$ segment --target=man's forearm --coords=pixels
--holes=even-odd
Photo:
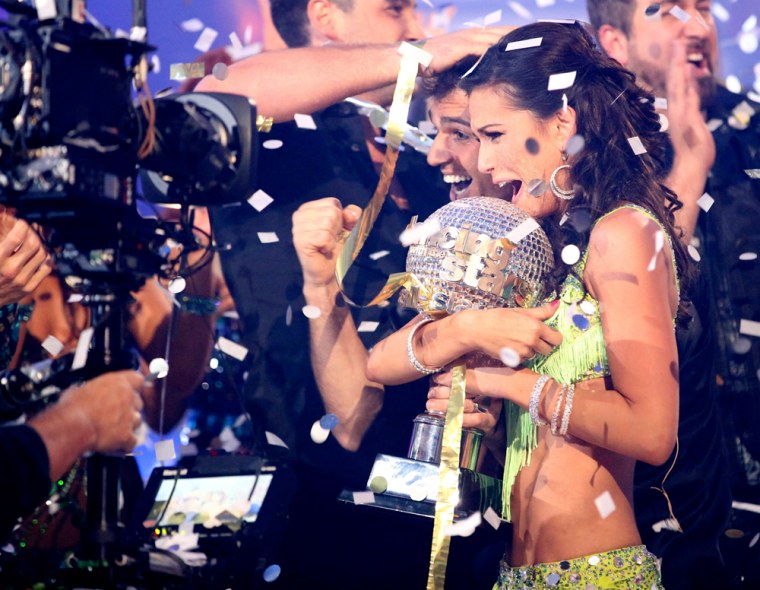
[[[319,307],[321,311],[320,317],[309,319],[312,369],[327,412],[336,414],[340,424],[332,431],[341,446],[349,450],[357,450],[364,436],[382,407],[384,390],[382,385],[369,381],[366,376],[367,351],[359,338],[351,313],[345,304],[335,305],[340,295],[336,284],[303,289],[307,304]]]

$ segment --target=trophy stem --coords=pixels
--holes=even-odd
[[[413,431],[407,456],[410,459],[436,464],[440,464],[444,422],[446,415],[442,412],[427,411],[415,417]],[[483,432],[472,428],[463,428],[462,435],[460,457],[460,467],[476,471],[479,455]]]

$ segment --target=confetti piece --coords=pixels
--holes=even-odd
[[[668,13],[683,23],[687,22],[692,18],[688,13],[678,6],[673,6]]]
[[[312,440],[315,444],[321,444],[325,442],[329,436],[330,430],[326,429],[322,427],[319,420],[318,420],[313,423],[310,431],[310,435]]]
[[[653,524],[652,528],[655,533],[659,533],[663,530],[678,531],[682,531],[678,520],[673,518],[669,518]]]
[[[661,113],[658,114],[658,115],[660,123],[660,132],[667,132],[667,131],[669,127],[669,120],[665,114]]]
[[[747,169],[743,171],[751,178],[756,179],[760,179],[760,169]]]
[[[207,26],[201,33],[199,37],[194,45],[194,48],[202,53],[204,53],[208,51],[218,35],[217,31]]]
[[[598,511],[602,519],[606,519],[610,515],[616,510],[616,507],[613,499],[609,491],[605,491],[599,496],[595,500],[595,504]]]
[[[390,254],[390,251],[386,250],[382,250],[373,253],[369,255],[369,258],[374,261],[378,260]]]
[[[707,124],[708,129],[712,132],[714,132],[723,125],[723,121],[721,119],[713,118],[708,121]]]
[[[274,243],[279,242],[279,238],[275,232],[257,232],[257,236],[262,244]]]
[[[537,22],[544,23],[567,24],[572,25],[578,22],[576,19],[538,19]]]
[[[218,438],[222,444],[222,448],[227,452],[234,452],[240,448],[241,442],[238,440],[230,426],[226,426],[220,433]]]
[[[260,212],[264,209],[274,201],[274,199],[264,191],[259,189],[253,193],[253,194],[247,201],[256,211]]]
[[[266,431],[265,433],[265,437],[268,444],[274,446],[279,446],[287,449],[288,448],[286,444],[282,439],[272,432]]]
[[[375,321],[362,321],[357,328],[357,332],[361,333],[364,332],[375,332],[379,326],[379,322]]]
[[[437,129],[431,121],[425,120],[419,122],[418,127],[419,131],[429,136],[437,135]]]
[[[563,89],[570,88],[574,83],[576,76],[576,71],[560,73],[550,75],[548,83],[548,91],[562,90]]]
[[[668,108],[668,103],[667,98],[663,97],[655,97],[654,102],[654,108],[660,110],[667,110]]]
[[[238,50],[242,50],[244,46],[237,34],[234,30],[233,32],[228,35],[232,47]]]
[[[659,19],[661,16],[660,10],[662,6],[658,3],[655,3],[648,6],[645,10],[644,15],[645,13],[645,18],[650,19]]]
[[[270,583],[276,581],[279,577],[281,573],[281,566],[274,564],[267,567],[262,574],[264,581]]]
[[[746,319],[742,319],[740,322],[739,332],[742,334],[758,337],[760,337],[760,322]]]
[[[747,338],[740,337],[732,343],[732,349],[735,354],[740,355],[744,355],[748,353],[751,349],[752,345],[751,341]]]
[[[218,80],[223,81],[227,78],[229,74],[228,67],[224,62],[220,62],[215,64],[212,68],[212,75]]]
[[[49,353],[53,357],[57,356],[64,348],[64,344],[53,335],[48,335],[44,340],[41,345],[43,349]]]
[[[262,147],[266,149],[278,149],[283,146],[283,142],[278,139],[270,139],[262,142]]]
[[[374,476],[369,485],[371,491],[376,494],[380,494],[384,493],[387,489],[388,485],[386,478],[382,476]]]
[[[752,14],[743,23],[741,28],[743,32],[753,32],[757,25],[757,15]]]
[[[760,533],[756,533],[753,537],[749,544],[749,548],[752,548],[756,543],[757,545],[758,540],[760,540]]]
[[[71,367],[71,370],[75,370],[83,368],[86,364],[89,351],[89,347],[94,333],[94,328],[88,327],[81,332],[77,345]]]
[[[319,421],[321,427],[328,430],[332,430],[334,428],[339,424],[339,420],[336,414],[332,413],[328,413],[321,417]]]
[[[635,136],[627,139],[630,146],[635,155],[641,155],[647,152],[647,151],[639,137]]]
[[[726,22],[730,19],[730,14],[728,10],[721,4],[717,2],[713,2],[710,9],[712,13],[716,18],[722,22]]]
[[[294,115],[294,120],[298,128],[303,129],[316,130],[316,124],[312,116],[307,114],[300,114],[298,113]]]
[[[521,361],[519,354],[513,349],[508,347],[503,347],[499,353],[501,362],[508,367],[513,368],[518,367]]]
[[[483,26],[488,26],[497,23],[502,20],[502,10],[499,9],[488,14],[484,17],[483,22]]]
[[[738,257],[740,261],[753,261],[757,259],[758,258],[758,254],[754,252],[745,252],[741,254]]]
[[[714,199],[706,192],[697,200],[697,204],[703,211],[708,212],[714,203]]]
[[[581,152],[585,146],[585,139],[580,135],[576,134],[569,139],[566,145],[566,151],[569,156],[573,156]]]
[[[425,68],[428,68],[433,58],[432,54],[418,47],[407,42],[402,42],[398,50],[398,53],[405,57],[408,57],[415,60]]]
[[[57,10],[55,0],[36,0],[35,6],[36,6],[38,18],[40,20],[44,20],[57,17]]]
[[[192,18],[184,21],[180,23],[180,27],[183,31],[188,32],[199,32],[203,29],[204,25],[201,20],[196,18]]]
[[[73,293],[68,297],[67,302],[70,303],[76,303],[81,302],[84,298],[85,297],[81,294]]]
[[[170,65],[170,79],[178,81],[201,78],[205,76],[205,65],[202,63],[178,63]]]
[[[149,370],[150,374],[156,378],[160,379],[164,378],[168,375],[169,369],[169,365],[167,361],[163,358],[158,357],[151,360],[149,364]]]
[[[287,309],[286,310],[285,318],[286,326],[290,326],[292,322],[292,306],[288,305]]]
[[[425,500],[428,496],[428,492],[427,487],[421,483],[417,483],[410,487],[409,491],[409,495],[410,499],[417,502],[421,502]]]
[[[535,197],[539,197],[543,195],[547,190],[545,182],[541,179],[534,179],[528,182],[528,193]]]
[[[510,41],[504,49],[504,51],[516,51],[519,49],[527,49],[530,47],[541,47],[541,43],[544,38],[542,37],[534,37],[531,39],[524,39],[521,41]]]
[[[742,87],[741,82],[737,76],[732,74],[725,77],[724,84],[728,90],[736,94],[742,93]],[[729,120],[729,125],[733,118],[732,116]]]
[[[690,245],[687,246],[687,250],[692,259],[696,261],[696,262],[700,262],[701,260],[701,256],[699,252],[694,246],[690,244]]]
[[[549,6],[553,6],[555,4],[555,0],[536,0],[536,6],[540,8],[544,8]]]
[[[216,346],[219,351],[240,361],[244,360],[248,352],[248,349],[242,345],[224,337],[220,337],[217,341]]]
[[[596,305],[590,301],[586,300],[580,303],[580,308],[583,313],[587,315],[594,315],[596,311]]]
[[[483,519],[496,530],[500,527],[502,520],[493,508],[489,506],[483,514]]]
[[[320,308],[314,305],[305,305],[302,309],[303,315],[310,319],[316,319],[320,317],[322,312]]]
[[[482,516],[480,512],[476,511],[466,518],[445,526],[443,528],[443,535],[452,537],[455,536],[468,537],[472,535],[477,527],[482,523]]]
[[[533,16],[531,12],[520,3],[516,1],[509,1],[508,5],[517,15],[521,17],[529,20],[533,20]]]
[[[532,218],[528,218],[515,228],[505,237],[514,244],[518,243],[527,236],[538,228],[539,228],[538,222]]]
[[[579,248],[575,245],[571,244],[564,247],[561,253],[561,257],[564,263],[568,265],[573,265],[579,261],[581,254]]]
[[[369,491],[354,491],[353,494],[353,500],[356,505],[369,504],[375,503],[375,497],[373,492]]]
[[[186,287],[186,281],[183,277],[179,276],[170,280],[168,284],[167,288],[170,293],[175,295],[180,293],[184,291]]]
[[[422,223],[417,223],[404,230],[399,237],[401,244],[406,247],[416,244],[422,244],[431,236],[439,232],[441,228],[440,223],[436,218]]]
[[[155,448],[156,460],[160,462],[170,461],[176,459],[176,451],[173,439],[168,439],[155,443]]]
[[[161,64],[160,59],[158,55],[155,54],[151,56],[150,61],[151,66],[150,71],[153,73],[157,74],[161,72]]]

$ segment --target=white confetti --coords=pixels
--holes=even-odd
[[[433,136],[437,133],[437,129],[431,121],[427,120],[422,120],[424,121],[419,121],[418,127],[419,131],[429,136]]]
[[[375,321],[362,321],[357,328],[357,332],[375,332],[379,326],[379,322]]]
[[[262,578],[263,578],[265,582],[269,583],[273,582],[277,580],[281,574],[281,567],[276,564],[272,564],[267,567],[262,574]]]
[[[253,38],[253,28],[251,24],[247,25],[244,31],[243,39],[245,44],[247,45],[251,43]]]
[[[219,337],[216,344],[216,348],[225,354],[240,361],[244,360],[249,350],[245,346],[223,337]]]
[[[310,434],[312,441],[316,444],[321,444],[325,442],[330,434],[330,430],[322,427],[319,420],[316,420],[313,424],[311,428]]]
[[[455,536],[468,537],[472,535],[477,527],[482,523],[482,516],[480,512],[476,511],[469,516],[456,522],[443,526],[443,532],[444,536]]]
[[[638,136],[628,138],[628,142],[631,148],[635,155],[641,155],[647,152],[647,151],[643,144],[641,140]]]
[[[257,236],[262,244],[274,243],[279,242],[279,238],[275,232],[257,232]]]
[[[706,192],[697,200],[697,204],[703,211],[708,212],[714,203],[714,199]]]
[[[614,501],[609,491],[605,491],[599,496],[594,501],[597,509],[602,519],[605,519],[613,513],[616,509]]]
[[[233,48],[237,49],[238,50],[242,50],[243,48],[243,44],[235,31],[234,33],[234,31],[228,35],[228,37]]]
[[[687,250],[689,254],[694,261],[699,262],[701,261],[701,256],[699,252],[695,247],[690,244],[690,245],[687,246]]]
[[[425,68],[428,68],[433,58],[432,54],[408,42],[402,42],[398,50],[398,53],[405,57],[409,57],[415,60]]]
[[[264,209],[274,201],[274,199],[264,191],[258,188],[253,194],[247,201],[256,211],[260,212]]]
[[[677,531],[675,532],[681,531],[680,525],[677,519],[673,518],[667,518],[669,519],[662,520],[652,525],[652,529],[655,533],[659,533],[663,530]]]
[[[568,265],[573,265],[578,262],[581,256],[580,250],[575,244],[571,244],[564,247],[561,253],[561,257],[564,263]]]
[[[742,87],[740,79],[735,75],[731,74],[725,77],[724,83],[726,88],[733,93],[738,94],[742,93]]]
[[[668,108],[668,102],[667,98],[663,97],[655,97],[654,102],[654,108],[658,110],[667,110]]]
[[[692,18],[688,13],[678,6],[674,6],[674,7],[670,9],[669,14],[677,19],[683,23],[687,22]]]
[[[567,72],[550,75],[548,83],[548,91],[562,90],[563,89],[569,88],[574,84],[577,72],[573,71],[571,72]]]
[[[226,80],[229,74],[229,70],[227,65],[223,62],[215,63],[212,69],[212,74],[217,80],[222,81]]]
[[[149,364],[149,373],[156,378],[159,379],[165,378],[168,374],[169,370],[169,364],[164,358],[158,357],[151,360]]]
[[[505,51],[511,51],[528,48],[535,47],[539,47],[542,42],[542,36],[534,38],[516,41],[511,42],[506,45]]]
[[[749,544],[749,548],[752,548],[756,543],[757,545],[758,540],[760,540],[760,533],[756,533],[753,537]]]
[[[741,33],[738,37],[738,44],[741,51],[746,54],[751,54],[755,52],[760,45],[760,41],[758,39],[757,35],[754,31],[752,32],[745,32]]]
[[[439,232],[441,228],[440,223],[437,219],[429,219],[422,223],[417,223],[405,229],[399,237],[401,244],[406,247],[416,244],[422,244],[431,236]]]
[[[76,303],[81,302],[84,298],[83,294],[73,293],[68,297],[67,302],[70,303]]]
[[[206,27],[201,33],[199,37],[194,45],[194,48],[202,53],[208,52],[219,33],[212,28]]]
[[[754,31],[757,25],[757,15],[752,14],[745,20],[741,27],[742,31],[746,33]]]
[[[71,370],[75,370],[83,368],[86,364],[89,351],[89,347],[94,333],[94,328],[88,327],[81,332],[77,345],[71,367]]]
[[[667,132],[667,131],[669,127],[669,120],[665,114],[663,113],[659,113],[658,115],[660,123],[660,132]]]
[[[374,261],[376,261],[390,254],[390,251],[386,250],[382,250],[380,251],[374,252],[369,255],[369,258]]]
[[[496,10],[486,15],[483,20],[483,26],[489,26],[499,22],[502,20],[502,10]]]
[[[294,120],[298,128],[303,129],[316,130],[316,124],[312,116],[307,114],[302,114],[296,113],[294,116]]]
[[[290,326],[292,322],[292,306],[290,305],[289,304],[286,310],[285,318],[286,326]]]
[[[537,7],[542,8],[550,6],[552,6],[555,4],[555,0],[536,0],[536,3]]]
[[[159,56],[155,54],[151,56],[150,61],[151,66],[150,71],[155,74],[161,73],[161,64]]]
[[[513,368],[518,367],[521,361],[520,356],[513,348],[505,347],[499,350],[501,351],[499,353],[501,362],[508,367]]]
[[[409,487],[409,495],[410,499],[417,502],[421,502],[425,500],[428,496],[428,491],[427,486],[420,482],[418,482]]]
[[[490,505],[483,514],[483,519],[489,524],[496,530],[500,527],[502,520],[494,509]]]
[[[755,252],[748,252],[741,253],[738,257],[740,261],[753,261],[757,259],[759,255]]]
[[[220,433],[218,437],[220,442],[222,443],[222,447],[225,451],[230,453],[234,452],[240,448],[241,442],[238,440],[230,426],[226,426]]]
[[[63,350],[64,344],[53,335],[48,335],[44,340],[41,345],[44,350],[48,352],[51,356],[55,357]]]
[[[356,505],[369,504],[375,503],[375,497],[373,492],[369,491],[354,491],[353,494],[353,500]]]
[[[322,313],[320,308],[314,305],[305,305],[302,309],[303,315],[310,319],[316,319],[320,317]]]
[[[193,18],[184,21],[180,23],[180,27],[183,31],[188,32],[198,32],[202,30],[204,26],[203,22],[197,18]]]
[[[262,142],[262,147],[266,149],[280,149],[283,145],[283,141],[276,139],[270,139]]]
[[[507,234],[506,239],[514,244],[518,243],[532,232],[539,228],[538,222],[532,218],[528,218]]]
[[[707,125],[708,129],[712,132],[714,132],[723,125],[723,120],[715,118],[708,120]]]
[[[592,301],[585,300],[580,303],[580,308],[583,313],[588,316],[593,315],[596,311],[596,306]]]
[[[156,442],[154,448],[155,450],[156,460],[160,462],[170,461],[176,459],[176,451],[173,438]]]
[[[508,1],[508,6],[519,16],[525,19],[534,20],[532,13],[525,7],[520,3],[513,0]]]
[[[180,293],[184,291],[187,285],[185,278],[179,276],[170,280],[168,284],[167,288],[170,293],[175,295]]]
[[[266,440],[269,445],[275,446],[279,446],[287,449],[288,447],[282,439],[272,432],[266,431],[265,434]]]
[[[751,336],[760,337],[760,322],[746,319],[741,319],[740,322],[739,333]]]
[[[756,179],[760,179],[760,169],[745,169],[744,172],[751,178]]]
[[[565,150],[569,156],[573,156],[581,152],[585,146],[585,140],[582,135],[576,134],[569,139],[566,145]]]
[[[36,0],[35,7],[36,5],[37,15],[39,20],[44,20],[57,17],[57,10],[55,0]]]
[[[721,4],[717,2],[713,2],[710,9],[712,13],[716,18],[722,22],[726,22],[730,19],[730,14],[728,10]]]

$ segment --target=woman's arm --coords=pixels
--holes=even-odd
[[[590,253],[584,278],[590,291],[600,303],[602,323],[614,389],[607,389],[601,380],[577,383],[568,433],[591,444],[652,464],[661,464],[669,457],[675,442],[678,420],[678,361],[672,320],[677,302],[670,252],[667,245],[655,255],[655,236],[660,227],[642,214],[627,208],[598,223],[591,236]],[[527,409],[537,374],[527,369],[513,370],[505,367],[470,369],[466,374],[468,394],[503,397]],[[547,422],[552,415],[560,387],[551,380],[544,389],[538,412]],[[450,375],[442,375],[435,380],[442,384],[450,383]],[[654,256],[654,270],[647,270]]]

